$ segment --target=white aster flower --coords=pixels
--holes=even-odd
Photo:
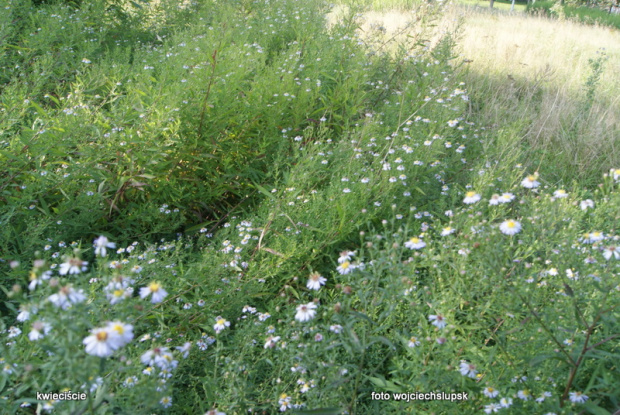
[[[193,342],[187,342],[182,346],[177,346],[176,349],[181,353],[182,353],[183,358],[186,359],[189,355],[189,350],[191,349],[192,343]]]
[[[161,302],[166,297],[168,293],[163,289],[160,283],[156,282],[152,282],[148,286],[140,288],[140,298],[144,299],[152,294],[151,301],[153,304]]]
[[[124,387],[129,388],[133,387],[138,382],[138,378],[135,376],[130,376],[124,380],[123,385]]]
[[[591,199],[587,199],[580,202],[580,208],[584,211],[585,211],[589,208],[594,208],[594,203]]]
[[[344,251],[340,253],[340,255],[338,259],[338,263],[341,264],[345,262],[349,262],[351,261],[351,257],[354,256],[354,252],[352,251]]]
[[[167,369],[170,367],[176,367],[177,362],[174,360],[172,355],[167,347],[157,347],[144,353],[141,357],[141,362],[146,365],[151,366],[156,366],[162,369]]]
[[[103,257],[107,256],[107,249],[105,248],[115,248],[116,244],[112,242],[109,241],[107,237],[103,236],[100,236],[94,240],[95,255],[99,255]]]
[[[284,393],[280,395],[280,397],[278,403],[280,406],[279,411],[284,412],[293,406],[290,404],[291,397],[290,397]]]
[[[330,326],[330,331],[337,334],[341,333],[343,328],[341,325],[337,324]]]
[[[603,255],[606,260],[610,260],[612,256],[617,260],[620,259],[620,250],[615,246],[609,246],[604,248]]]
[[[309,302],[311,303],[303,304],[297,307],[297,311],[295,317],[295,319],[301,322],[309,321],[314,318],[316,313],[315,309],[318,308],[314,302]]]
[[[96,328],[91,331],[91,335],[86,337],[83,341],[86,353],[100,357],[107,357],[112,355],[115,350],[119,348],[119,342],[118,337],[110,334],[108,328]]]
[[[465,376],[472,378],[476,378],[477,373],[476,366],[464,360],[463,359],[460,363],[460,368],[459,370],[462,375]]]
[[[117,347],[118,348],[122,347],[129,343],[134,337],[133,332],[133,325],[123,323],[119,321],[114,321],[108,323],[106,327],[110,335],[116,343]]]
[[[558,198],[564,198],[568,197],[568,193],[563,189],[559,189],[554,192],[554,197]]]
[[[522,390],[518,391],[517,396],[519,398],[525,401],[527,401],[531,399],[532,397],[531,392],[527,389]]]
[[[111,282],[105,288],[106,296],[109,301],[111,305],[118,303],[123,300],[132,297],[133,293],[133,288],[129,286],[125,287],[121,283]]]
[[[230,322],[225,320],[225,319],[220,316],[216,317],[216,323],[213,327],[216,333],[217,334],[218,334],[225,329],[225,328],[230,326]]]
[[[22,304],[20,307],[20,313],[17,315],[16,320],[20,322],[23,322],[29,320],[31,316],[31,314],[35,314],[38,312],[38,308],[34,305],[30,305]]]
[[[279,340],[280,340],[280,336],[269,336],[266,341],[264,347],[265,349],[270,348],[274,348]]]
[[[428,320],[434,325],[438,328],[440,329],[444,328],[447,324],[447,323],[444,316],[437,314],[439,315],[429,315]]]
[[[536,173],[532,175],[528,175],[521,183],[522,186],[526,188],[535,188],[539,186],[541,184],[537,181],[538,175],[537,173]]]
[[[536,398],[536,402],[540,403],[545,401],[546,399],[547,398],[552,396],[552,394],[550,392],[546,391],[542,393],[540,397]]]
[[[408,347],[412,348],[420,345],[420,341],[415,337],[413,336],[409,339],[408,346]]]
[[[447,236],[455,232],[457,230],[449,226],[442,228],[441,236]]]
[[[499,391],[492,387],[487,387],[483,389],[483,391],[484,395],[490,398],[495,398],[499,393]]]
[[[355,266],[348,261],[343,261],[345,262],[340,263],[337,269],[338,272],[343,275],[349,274],[351,272],[355,269]]]
[[[586,233],[584,236],[584,242],[587,243],[593,243],[601,241],[605,239],[605,234],[599,231],[593,231],[595,232]]]
[[[465,194],[465,199],[464,197],[463,203],[468,204],[473,204],[481,200],[481,196],[475,192],[474,191],[470,191]]]
[[[31,330],[28,335],[29,340],[34,341],[38,340],[42,338],[49,333],[52,327],[49,323],[44,322],[40,321],[36,321],[31,325]]]
[[[494,403],[490,403],[492,404],[485,405],[484,410],[485,413],[487,414],[496,413],[502,408],[501,405]]]
[[[493,194],[489,200],[489,205],[495,206],[493,205],[498,205],[503,202],[501,201],[501,197],[497,194]]]
[[[18,336],[23,332],[18,327],[12,326],[8,329],[8,338],[13,338]]]
[[[172,398],[169,396],[165,396],[160,400],[160,404],[165,408],[167,408],[171,406],[172,404]]]
[[[507,192],[505,193],[503,193],[500,197],[500,203],[508,203],[515,199],[515,198],[514,194]]]
[[[578,392],[570,392],[569,394],[569,398],[572,403],[585,403],[589,398],[589,397],[581,392],[577,391]]]
[[[78,258],[73,257],[71,258],[67,258],[65,262],[60,265],[59,272],[60,275],[65,275],[69,274],[71,275],[78,274],[83,271],[86,271],[87,269],[88,262],[82,260]]]
[[[416,250],[424,248],[427,244],[420,239],[420,238],[416,237],[412,237],[406,242],[405,242],[404,246],[412,250]]]
[[[512,236],[520,232],[521,230],[521,225],[518,221],[512,220],[507,220],[502,223],[499,228],[502,233]]]
[[[501,397],[500,402],[501,407],[505,408],[509,408],[512,404],[513,402],[512,398],[502,398]]]
[[[71,286],[67,285],[60,288],[59,292],[54,294],[50,296],[47,300],[56,306],[65,310],[69,308],[73,304],[77,304],[84,301],[86,297],[81,289],[79,290],[74,290]]]
[[[313,290],[318,290],[320,289],[323,284],[324,286],[327,279],[323,277],[317,272],[314,272],[310,274],[307,284],[307,288]]]
[[[245,305],[242,310],[243,313],[249,313],[254,314],[256,312],[256,308],[254,307],[248,306],[250,305]]]

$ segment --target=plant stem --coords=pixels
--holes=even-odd
[[[206,111],[207,102],[209,97],[211,88],[213,84],[217,61],[217,49],[215,49],[212,55],[212,66],[211,64],[212,69],[208,84],[207,91],[204,98],[201,111],[201,115],[200,122],[198,130],[198,136],[202,138],[202,130],[204,122]]]

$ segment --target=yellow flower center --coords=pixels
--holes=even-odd
[[[416,237],[414,237],[410,239],[410,242],[414,244],[416,244],[420,242],[420,239]]]
[[[473,191],[468,192],[466,193],[466,197],[470,198],[475,196],[476,193]]]
[[[348,261],[346,261],[342,263],[341,266],[343,269],[347,269],[350,265],[350,262]]]
[[[119,334],[124,334],[124,327],[122,325],[118,324],[114,324],[112,327],[113,330],[115,331]]]
[[[217,319],[217,324],[220,325],[225,325],[225,320],[223,319],[219,319],[218,321]]]
[[[123,290],[119,289],[113,292],[113,295],[116,297],[121,297],[123,294],[124,293]]]
[[[105,341],[108,337],[108,333],[104,331],[101,331],[97,333],[96,336],[97,341],[101,341],[99,342]]]
[[[507,227],[512,228],[514,228],[516,225],[514,221],[508,221],[507,223]]]
[[[161,287],[159,283],[154,282],[149,285],[149,288],[151,292],[157,292]]]

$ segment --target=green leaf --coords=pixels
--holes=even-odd
[[[392,349],[392,350],[396,349],[396,348],[392,342],[390,340],[383,336],[374,336],[370,338],[371,341],[369,345],[378,342],[380,342],[386,345]]]
[[[272,194],[266,189],[260,185],[256,183],[253,183],[253,186],[260,192],[266,196],[270,199],[274,201],[276,201],[276,199],[274,195]]]
[[[375,325],[378,324],[369,317],[367,315],[360,312],[355,311],[351,310],[350,313],[351,314],[362,318],[370,322],[371,324]]]
[[[529,364],[531,365],[529,366],[535,366],[547,360],[552,359],[556,359],[561,361],[567,364],[569,364],[563,356],[555,354],[543,354],[545,355],[540,355],[536,356],[530,360]]]
[[[49,116],[48,115],[46,111],[39,105],[35,102],[31,102],[30,105],[32,107],[41,115],[45,117]]]
[[[598,415],[611,415],[611,413],[605,409],[598,406],[591,402],[587,402],[582,406],[585,407],[591,414]]]

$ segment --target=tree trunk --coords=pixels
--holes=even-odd
[[[494,5],[494,1],[496,0],[490,0],[490,8],[493,8]]]

